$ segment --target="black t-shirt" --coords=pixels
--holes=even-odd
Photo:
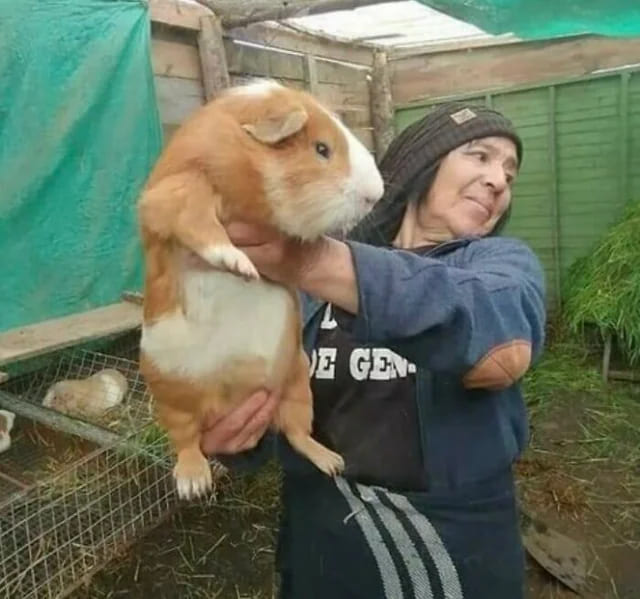
[[[311,385],[314,397],[314,421],[313,434],[316,439],[342,455],[346,463],[345,476],[366,484],[373,484],[400,490],[424,490],[425,482],[415,392],[415,365],[388,348],[361,344],[354,342],[345,325],[352,316],[328,304],[321,322],[316,344],[311,357]]]

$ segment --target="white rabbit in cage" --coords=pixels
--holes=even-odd
[[[66,414],[93,417],[101,416],[110,409],[121,404],[128,390],[128,383],[126,377],[116,369],[106,368],[84,379],[69,379],[56,382],[50,386],[43,400],[42,405]]]
[[[11,447],[11,440],[10,433],[13,428],[15,418],[15,414],[6,410],[0,410],[0,453],[1,453],[7,450]]]

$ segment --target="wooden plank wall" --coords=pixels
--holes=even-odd
[[[373,151],[374,143],[370,104],[369,87],[370,66],[362,65],[350,65],[311,55],[292,52],[274,48],[257,47],[227,36],[224,43],[232,85],[257,77],[273,78],[293,87],[308,89],[340,116],[343,121],[366,146]],[[197,31],[156,22],[152,22],[152,57],[161,117],[166,137],[170,135],[184,118],[204,102],[204,93],[199,55],[197,45]]]
[[[463,47],[442,51],[433,48],[407,56],[391,54],[389,63],[392,92],[395,105],[401,109],[434,97],[450,96],[487,90],[496,90],[539,82],[547,82],[591,74],[602,69],[614,68],[639,62],[640,52],[640,38],[621,39],[590,36],[578,36],[556,40],[506,43],[469,48]]]

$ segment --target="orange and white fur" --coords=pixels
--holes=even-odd
[[[106,368],[82,379],[68,379],[55,382],[48,389],[42,401],[42,406],[70,415],[89,417],[101,417],[109,410],[122,403],[128,391],[128,383],[126,377],[116,369]]]
[[[166,430],[177,456],[174,473],[180,498],[199,497],[212,487],[211,467],[200,448],[203,417],[209,412],[224,414],[260,387],[280,392],[281,399],[271,426],[285,435],[292,446],[330,476],[343,470],[343,458],[312,439],[312,398],[309,381],[309,362],[302,346],[300,308],[296,290],[263,279],[245,253],[232,245],[224,226],[232,219],[269,224],[304,241],[349,228],[364,216],[383,193],[383,182],[371,154],[334,115],[307,93],[266,81],[228,89],[193,114],[174,134],[153,169],[139,201],[139,216],[146,268],[140,369],[153,395],[158,423]]]

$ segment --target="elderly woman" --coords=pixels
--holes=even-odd
[[[266,455],[276,446],[284,470],[283,513],[278,555],[282,599],[410,599],[517,599],[524,596],[524,565],[512,465],[527,443],[527,417],[519,381],[542,350],[545,314],[543,270],[531,249],[517,240],[496,236],[509,215],[513,188],[522,160],[522,142],[505,116],[484,107],[448,103],[405,129],[393,142],[379,165],[386,183],[385,197],[346,240],[327,238],[305,246],[269,232],[238,226],[230,229],[231,236],[266,277],[295,284],[303,295],[305,347],[311,357],[311,379],[315,409],[314,437],[344,456],[347,468],[343,476],[328,478],[292,450],[283,438],[262,437],[278,397],[260,390],[229,416],[211,424],[204,436],[203,451],[218,457],[236,453],[230,464]]]

